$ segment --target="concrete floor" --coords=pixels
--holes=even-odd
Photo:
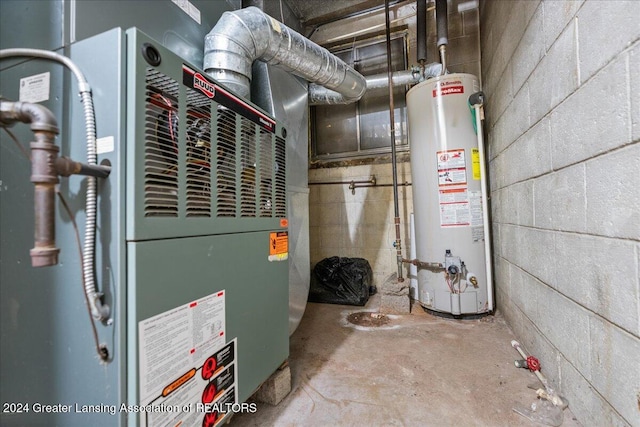
[[[231,426],[541,426],[512,411],[517,404],[528,408],[535,400],[535,391],[528,388],[528,384],[540,385],[535,376],[526,370],[515,368],[513,362],[521,357],[509,344],[515,337],[499,313],[476,320],[448,320],[425,313],[419,306],[414,306],[413,315],[392,316],[388,325],[377,327],[354,326],[345,319],[351,313],[362,311],[376,311],[380,300],[376,294],[365,307],[359,307],[309,303],[302,321],[290,340],[291,393],[277,406],[259,403],[257,413],[236,414],[231,420]],[[579,426],[569,408],[564,411],[564,426]]]

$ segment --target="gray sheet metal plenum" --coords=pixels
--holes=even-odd
[[[275,67],[256,60],[253,66],[253,76],[251,89],[252,101],[284,124],[288,131],[287,142],[288,173],[287,188],[289,232],[289,333],[293,334],[300,322],[306,308],[310,279],[309,215],[308,162],[308,119],[307,82]]]
[[[250,7],[238,11],[225,13],[205,39],[205,52],[203,68],[211,77],[228,86],[237,93],[252,100],[285,124],[288,131],[287,143],[288,169],[287,195],[290,238],[289,303],[289,317],[290,335],[295,331],[305,310],[310,278],[308,183],[308,92],[307,83],[294,75],[323,86],[334,91],[336,96],[354,103],[366,92],[365,78],[337,57],[256,8]]]

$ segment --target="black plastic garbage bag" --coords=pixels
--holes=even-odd
[[[323,259],[315,265],[312,274],[308,301],[314,302],[364,306],[371,295],[375,294],[376,289],[373,285],[373,275],[371,267],[368,261],[362,258],[349,258],[337,256]]]

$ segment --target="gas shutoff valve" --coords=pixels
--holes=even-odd
[[[451,250],[447,249],[445,253],[445,261],[444,266],[447,273],[451,275],[455,275],[462,272],[462,263],[460,257],[454,256],[451,254]]]

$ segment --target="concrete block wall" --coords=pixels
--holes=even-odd
[[[397,272],[396,251],[393,245],[395,238],[393,195],[393,187],[387,186],[356,188],[353,195],[348,184],[338,185],[312,185],[316,182],[363,181],[375,176],[377,184],[392,184],[392,165],[387,163],[382,164],[316,169],[311,169],[309,177],[310,187],[309,205],[310,209],[310,249],[312,266],[322,259],[333,256],[366,258],[371,265],[374,275],[374,282],[378,287],[391,274]],[[412,211],[412,194],[410,186],[399,186],[399,200],[402,246],[408,250],[410,241],[409,230],[409,216]],[[410,163],[401,161],[398,165],[398,182],[411,182]],[[404,269],[405,278],[408,270]]]
[[[482,1],[480,15],[483,89],[487,95],[486,118],[491,196],[497,305],[526,349],[540,358],[544,372],[569,401],[573,414],[586,426],[640,425],[640,117],[640,1],[595,1],[521,0],[517,1]]]

